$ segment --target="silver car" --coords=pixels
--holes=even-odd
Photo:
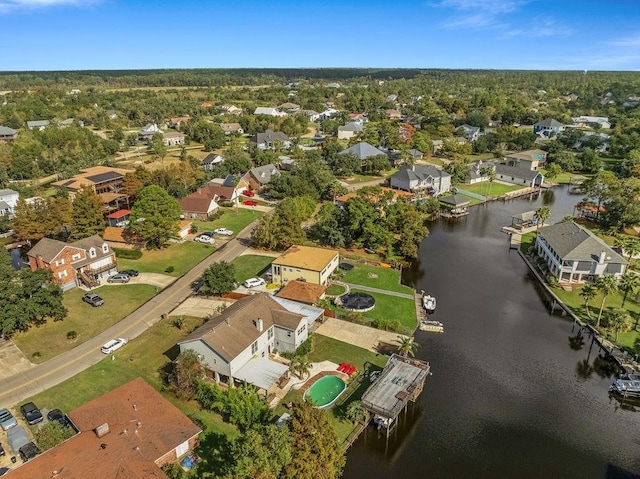
[[[11,412],[6,409],[0,409],[0,427],[5,431],[17,425],[17,422],[15,418],[11,413]]]

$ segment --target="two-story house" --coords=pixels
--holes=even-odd
[[[288,367],[280,362],[273,361],[270,357],[274,352],[294,352],[308,337],[308,325],[324,314],[322,309],[281,299],[277,300],[264,292],[242,298],[224,310],[222,314],[209,320],[178,343],[181,352],[193,351],[198,354],[202,365],[208,370],[216,381],[232,381],[237,380],[251,384],[262,390],[268,396],[278,384],[282,385],[288,378]]]
[[[331,275],[339,265],[339,252],[335,250],[305,246],[293,245],[280,256],[273,261],[271,265],[272,280],[274,283],[285,284],[290,281],[297,280],[326,286]]]
[[[481,134],[481,128],[472,126],[467,124],[462,124],[458,129],[467,140],[471,142],[478,140]]]
[[[545,138],[549,138],[556,135],[561,132],[565,130],[565,125],[552,118],[548,118],[537,123],[533,127],[533,133]]]
[[[589,281],[604,275],[612,275],[618,278],[624,274],[627,268],[627,261],[599,238],[585,228],[573,222],[564,222],[539,228],[536,238],[535,245],[537,253],[547,264],[550,272],[561,282],[580,282]]]
[[[98,234],[72,243],[67,243],[47,238],[41,239],[27,254],[30,266],[33,271],[44,268],[52,270],[54,280],[64,291],[82,285],[89,287],[99,286],[99,278],[107,277],[117,270],[117,266],[115,254],[104,240]]]
[[[272,178],[280,174],[280,172],[273,163],[258,167],[252,168],[242,177],[243,182],[252,190],[259,191],[263,190],[266,185],[270,182]],[[242,185],[239,181],[238,186]]]
[[[426,191],[433,195],[440,194],[449,191],[451,187],[451,176],[450,174],[431,165],[405,165],[390,177],[390,187],[412,192]]]
[[[507,154],[506,159],[506,165],[509,166],[537,171],[545,166],[548,152],[536,148],[535,150],[529,150]]]
[[[15,209],[19,198],[19,193],[13,190],[9,189],[0,189],[0,215],[7,215],[11,216],[15,213]]]
[[[252,136],[250,140],[258,149],[265,150],[273,148],[277,142],[280,142],[282,146],[287,149],[291,146],[291,142],[289,138],[286,134],[268,129],[262,133],[258,133]]]

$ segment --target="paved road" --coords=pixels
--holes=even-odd
[[[113,338],[122,337],[133,341],[128,347],[135,347],[135,338],[144,332],[151,326],[160,321],[162,315],[170,312],[184,301],[192,292],[190,285],[196,279],[212,264],[219,261],[230,261],[241,254],[249,245],[250,233],[255,224],[255,221],[238,234],[237,238],[231,240],[223,247],[201,262],[170,286],[115,325],[93,338],[78,346],[24,372],[0,381],[0,405],[4,407],[14,405],[25,399],[50,388],[70,378],[102,360],[106,357],[100,352],[101,345]]]

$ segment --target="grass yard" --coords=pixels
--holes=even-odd
[[[193,221],[193,225],[197,227],[199,231],[212,231],[215,229],[222,227],[232,230],[236,234],[238,233],[255,220],[259,218],[263,213],[259,211],[240,208],[236,209],[232,208],[221,208],[222,214],[220,217],[213,221]]]
[[[274,258],[270,256],[252,255],[243,255],[234,259],[231,263],[235,266],[236,272],[236,280],[238,283],[242,283],[248,279],[253,277],[257,277],[261,273],[270,265]]]
[[[328,287],[325,293],[330,296],[337,296],[341,295],[346,291],[344,287],[340,285],[334,284],[332,284],[332,285]]]
[[[488,182],[482,182],[471,185],[463,184],[465,185],[459,185],[459,188],[463,190],[482,195],[487,195],[487,191],[492,196],[502,196],[507,193],[518,190],[523,189],[521,186],[498,183],[494,181],[491,185],[491,189],[489,191]]]
[[[469,205],[467,206],[471,206],[484,203],[481,200],[467,196],[461,195],[469,201]],[[440,205],[441,209],[445,209],[446,210],[451,209],[451,206],[443,203]],[[437,197],[440,200],[449,196],[453,196],[451,195],[453,194],[447,193]],[[461,188],[464,189],[466,188]]]
[[[341,281],[380,289],[408,294],[413,294],[413,289],[407,286],[400,284],[400,278],[401,272],[395,269],[386,268],[358,263],[352,263],[354,267],[351,271],[346,271]],[[377,275],[377,277],[372,277],[369,275]],[[336,270],[342,272],[343,270]]]
[[[117,258],[118,270],[131,269],[135,269],[144,272],[167,274],[175,277],[179,277],[191,269],[205,258],[215,252],[216,248],[210,245],[199,243],[192,241],[186,241],[182,243],[174,243],[164,249],[158,250],[144,250],[141,258],[136,260],[121,258]],[[173,271],[169,273],[165,271],[173,265]]]
[[[68,309],[67,318],[62,321],[50,321],[39,327],[32,328],[26,332],[16,334],[13,340],[27,358],[35,363],[43,362],[66,351],[95,336],[118,322],[142,304],[157,294],[157,290],[155,286],[141,284],[131,285],[104,286],[94,290],[106,301],[102,307],[94,307],[82,301],[83,290],[76,288],[64,293],[64,304]],[[76,331],[77,339],[67,340],[67,333],[71,331]]]
[[[426,162],[426,163],[442,167],[446,164],[444,160],[443,162],[443,159],[437,157],[433,157],[425,156],[423,160],[416,162],[418,164],[422,164]]]
[[[376,320],[380,320],[385,319],[391,321],[397,320],[406,328],[411,332],[416,328],[417,322],[415,303],[413,299],[408,299],[377,293],[359,290],[356,288],[352,288],[351,291],[356,292],[363,292],[374,297],[376,302],[374,309],[363,314],[364,317]]]
[[[535,244],[536,233],[534,232],[528,232],[530,233],[523,234],[521,238],[521,242],[520,249],[523,253],[527,253],[529,251],[529,247]]]
[[[181,331],[171,324],[171,320],[159,322],[143,334],[115,353],[115,361],[107,358],[70,379],[29,399],[41,407],[50,408],[58,408],[67,412],[137,377],[142,377],[188,416],[205,425],[205,434],[221,434],[227,438],[235,437],[238,431],[235,427],[223,422],[219,415],[199,409],[197,403],[179,400],[171,393],[166,391],[159,372],[178,355],[177,342],[202,323],[202,319],[187,317]]]
[[[376,180],[382,180],[389,177],[399,170],[396,168],[392,168],[392,169],[385,171],[380,175],[371,175],[357,174],[350,176],[347,178],[342,178],[341,180],[349,184],[355,184],[364,182],[368,182]]]

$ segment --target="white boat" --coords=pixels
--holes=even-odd
[[[419,330],[427,332],[431,332],[444,333],[444,326],[442,322],[438,321],[424,320],[419,324]]]
[[[610,388],[610,390],[619,394],[625,397],[640,397],[640,380],[636,379],[616,379]]]
[[[436,298],[433,296],[425,294],[422,299],[424,309],[428,311],[428,312],[432,312],[435,311],[436,307]]]

